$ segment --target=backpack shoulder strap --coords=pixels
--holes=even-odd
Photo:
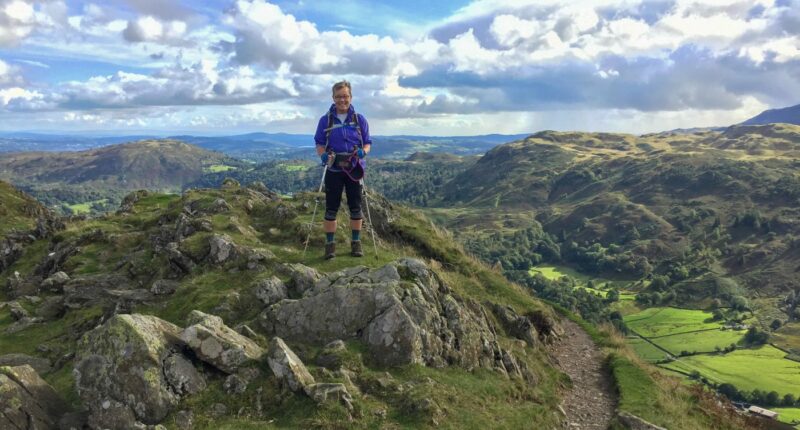
[[[327,114],[327,120],[326,137],[326,141],[325,150],[327,151],[329,144],[329,140],[333,124],[333,116],[330,110],[329,110]]]
[[[359,117],[358,113],[354,111],[353,114],[353,121],[355,125],[359,139],[360,145],[362,147],[364,146],[363,142],[363,138],[361,128],[361,126],[359,121]]]

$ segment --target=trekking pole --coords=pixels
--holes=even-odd
[[[307,237],[305,241],[304,249],[302,257],[302,261],[305,261],[305,257],[311,233],[313,229],[314,220],[316,212],[318,207],[319,199],[319,195],[322,191],[323,186],[326,175],[328,169],[328,165],[324,163],[324,167],[322,177],[318,191],[315,197],[315,204],[312,216],[311,222],[309,226]]]
[[[366,185],[363,176],[361,180],[362,181],[364,196],[365,205],[367,212],[367,218],[370,226],[370,230],[375,252],[375,259],[377,260],[378,258],[377,243],[375,239],[375,229],[374,225],[371,220],[371,218],[366,189]]]

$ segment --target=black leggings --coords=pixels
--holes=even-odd
[[[328,171],[325,178],[326,208],[324,219],[330,221],[336,220],[337,213],[340,207],[343,188],[346,194],[351,220],[359,220],[363,218],[361,207],[361,186],[360,182],[354,181],[347,176],[344,172],[334,172]]]

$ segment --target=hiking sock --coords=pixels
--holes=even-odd
[[[352,241],[359,241],[360,239],[360,230],[354,230],[356,229],[352,230]]]
[[[334,239],[335,233],[331,232],[331,233],[326,232],[326,239],[327,243],[333,243],[334,241]]]

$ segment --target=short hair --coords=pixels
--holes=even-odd
[[[342,81],[337,82],[333,85],[332,90],[332,95],[336,95],[335,94],[336,91],[343,88],[347,88],[350,95],[352,96],[352,90],[350,82],[346,80],[342,80]]]

